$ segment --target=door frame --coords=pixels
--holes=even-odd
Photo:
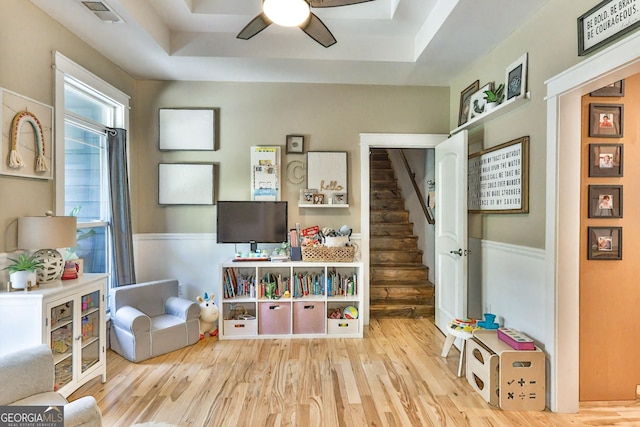
[[[363,275],[365,286],[363,286],[364,293],[363,297],[364,301],[363,320],[365,325],[368,325],[370,316],[369,303],[370,230],[370,172],[369,153],[371,148],[434,148],[448,138],[449,134],[395,134],[373,133],[360,133],[360,146],[361,222],[360,258],[363,264]]]
[[[607,84],[640,72],[640,33],[635,33],[546,81],[547,94],[545,98],[547,115],[545,253],[545,301],[546,335],[545,350],[548,354],[550,371],[547,376],[549,383],[548,407],[554,412],[575,413],[579,408],[579,304],[580,225],[581,97]]]

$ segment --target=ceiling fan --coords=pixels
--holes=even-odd
[[[310,11],[310,8],[319,8],[343,6],[367,2],[372,0],[263,0],[263,12],[246,25],[237,36],[238,39],[248,40],[259,33],[273,23],[278,25],[291,27],[297,26],[301,29],[309,36],[324,47],[329,47],[338,42],[326,26],[315,14]]]

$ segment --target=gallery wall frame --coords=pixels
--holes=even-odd
[[[219,129],[218,122],[219,110],[216,108],[197,107],[199,108],[160,108],[158,113],[159,127],[159,149],[162,151],[213,151],[218,149]]]
[[[524,136],[491,148],[469,155],[468,166],[468,212],[473,213],[529,213],[529,136]]]
[[[215,164],[211,163],[159,163],[158,168],[158,205],[213,205],[215,202],[215,177],[216,171]]]
[[[583,56],[608,44],[637,29],[640,25],[640,21],[637,16],[635,2],[621,2],[614,0],[604,0],[586,12],[577,19],[578,33],[578,55]]]
[[[622,79],[613,83],[596,90],[590,93],[590,97],[624,97],[625,83],[624,79]]]
[[[1,136],[0,143],[0,174],[21,177],[49,180],[53,179],[54,163],[53,159],[54,147],[53,129],[54,125],[53,116],[53,107],[4,88],[0,88],[0,131]]]
[[[286,135],[286,154],[304,154],[304,135]]]
[[[589,197],[588,218],[623,218],[623,189],[622,185],[589,185],[588,191]]]
[[[587,253],[588,260],[622,260],[622,227],[587,227],[588,236],[587,241],[588,242]]]
[[[505,71],[505,101],[508,101],[512,99],[525,98],[527,90],[528,68],[528,53],[525,53],[519,58],[507,67]]]
[[[589,144],[589,177],[623,177],[624,152],[624,148],[623,144]]]
[[[460,93],[460,98],[459,113],[458,126],[465,124],[469,119],[469,112],[470,108],[471,96],[479,90],[479,79],[472,83]]]
[[[485,112],[486,102],[485,95],[485,91],[489,90],[494,91],[494,84],[495,83],[491,82],[486,84],[481,88],[471,95],[470,99],[469,114],[469,120],[478,116]]]
[[[612,104],[590,103],[589,106],[589,137],[616,138],[622,138],[624,127],[624,104]]]
[[[307,188],[318,189],[318,194],[324,194],[323,204],[333,203],[333,197],[335,193],[341,193],[345,201],[344,204],[348,204],[348,153],[344,151],[332,152],[326,151],[307,151]]]

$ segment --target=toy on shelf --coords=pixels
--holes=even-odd
[[[210,298],[207,293],[204,293],[204,298],[200,296],[196,298],[200,306],[201,311],[199,320],[200,330],[200,339],[204,338],[205,334],[209,334],[209,336],[216,336],[218,333],[218,329],[216,323],[219,317],[219,311],[214,301],[214,297],[213,293]]]
[[[499,325],[496,321],[495,323],[496,314],[486,313],[484,315],[485,320],[477,322],[478,326],[484,329],[499,329]]]
[[[451,329],[458,330],[466,332],[471,332],[479,327],[478,323],[476,319],[470,318],[463,319],[455,319],[451,321],[449,325]]]

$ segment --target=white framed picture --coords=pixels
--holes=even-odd
[[[486,84],[473,94],[472,94],[470,98],[469,115],[469,119],[477,117],[485,112],[486,103],[485,94],[484,92],[488,90],[494,90],[494,84],[495,83],[491,82]]]
[[[214,205],[215,165],[206,163],[160,163],[158,169],[158,205]]]
[[[216,144],[216,109],[212,108],[159,108],[159,150],[164,151],[188,150],[199,151],[212,151],[217,149]]]
[[[527,77],[528,53],[527,52],[507,67],[505,71],[505,78],[506,100],[507,101],[514,99],[522,98],[526,96],[527,88]]]
[[[344,204],[348,204],[348,187],[347,152],[329,152],[309,151],[307,154],[307,188],[318,189],[318,194],[323,194],[322,203],[333,199],[335,193],[343,194]]]
[[[0,88],[0,128],[1,132],[0,151],[2,158],[0,165],[0,174],[49,180],[53,178],[54,163],[53,158],[54,149],[53,128],[53,107],[11,91]]]

